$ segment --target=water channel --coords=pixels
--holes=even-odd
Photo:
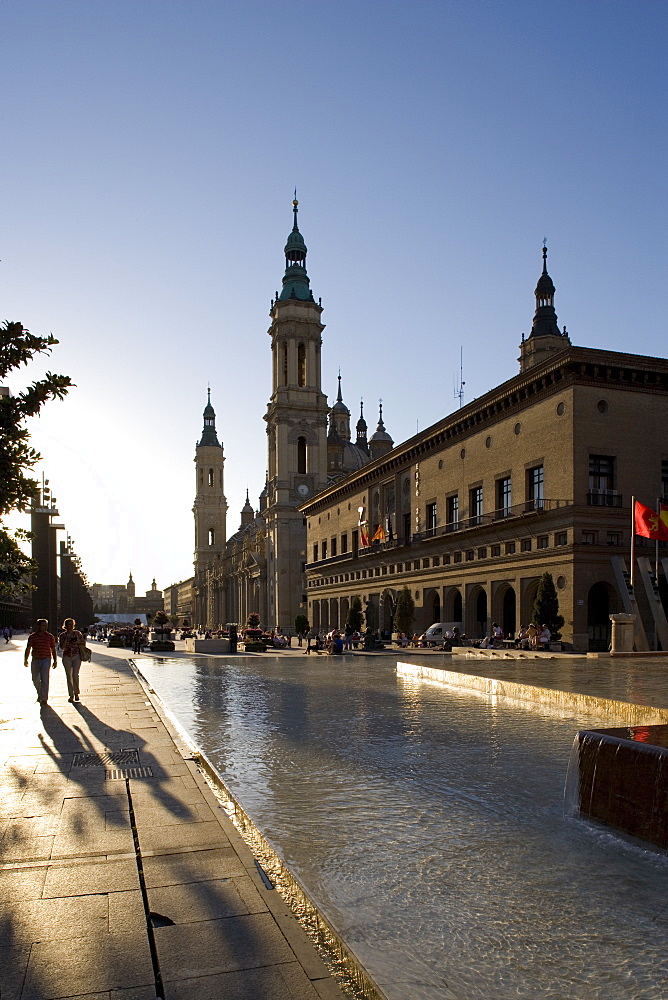
[[[141,671],[192,739],[209,757],[236,798],[355,951],[374,980],[395,1000],[500,1000],[539,997],[552,1000],[664,1000],[668,994],[668,858],[563,814],[563,790],[575,730],[602,724],[597,716],[581,716],[396,676],[394,659],[357,656],[343,659],[299,656],[140,660]]]

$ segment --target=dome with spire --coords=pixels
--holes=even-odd
[[[547,247],[544,242],[542,253],[543,259],[543,268],[535,289],[536,306],[530,335],[526,340],[523,334],[520,346],[520,370],[525,371],[541,363],[570,345],[570,340],[564,327],[563,334],[559,329],[557,317],[554,305],[555,286],[547,270]]]
[[[350,411],[342,399],[341,376],[339,371],[337,399],[329,411],[329,429],[327,441],[328,477],[330,481],[343,477],[363,467],[370,459],[366,439],[366,424],[364,424],[364,435],[360,437],[360,425],[358,420],[357,431],[357,438],[355,442],[351,441],[350,424]]]
[[[372,460],[382,456],[392,449],[394,445],[393,439],[386,430],[383,422],[382,409],[382,400],[379,404],[379,420],[376,430],[369,440],[369,448]]]

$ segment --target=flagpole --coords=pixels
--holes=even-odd
[[[659,539],[657,535],[655,542],[655,578],[657,590],[658,590],[659,580]],[[659,516],[659,528],[661,525],[661,502],[660,498],[657,498],[657,512]]]
[[[635,548],[635,496],[632,496],[631,509],[631,531],[630,570],[630,586],[633,590],[634,584]]]

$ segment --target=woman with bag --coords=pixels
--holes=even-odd
[[[64,621],[58,641],[62,654],[62,661],[66,673],[69,698],[69,702],[79,702],[79,674],[83,648],[88,652],[83,634],[75,628],[75,621],[71,617]]]

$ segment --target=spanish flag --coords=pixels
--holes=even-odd
[[[635,524],[635,534],[655,540],[668,540],[668,522],[651,508],[635,500],[635,510],[634,514]],[[668,508],[665,513],[668,515]]]
[[[372,541],[382,541],[385,539],[386,535],[383,525],[380,523],[377,528],[376,532],[374,533]],[[668,538],[668,532],[666,536]]]
[[[661,520],[666,526],[668,529],[668,507],[662,503],[660,503],[659,514]]]

